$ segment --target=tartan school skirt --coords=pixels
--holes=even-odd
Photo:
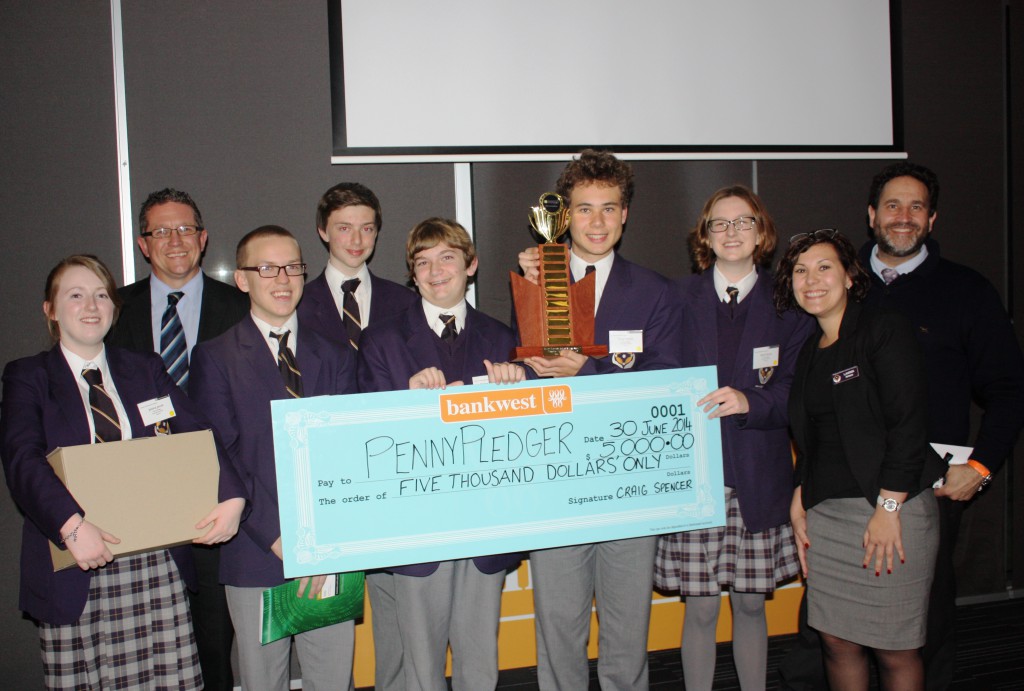
[[[655,584],[658,589],[667,592],[678,592],[684,596],[717,596],[725,589],[748,593],[772,593],[778,583],[793,577],[801,571],[792,526],[788,523],[756,533],[748,532],[743,523],[737,498],[733,488],[725,487],[726,526],[662,535],[658,540],[655,567]]]
[[[185,587],[173,559],[167,549],[115,559],[93,575],[85,608],[77,623],[66,625],[39,624],[46,689],[166,689],[182,690],[201,689],[203,684]]]

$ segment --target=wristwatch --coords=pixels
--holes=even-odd
[[[892,498],[885,498],[880,495],[877,498],[877,505],[882,507],[886,511],[890,513],[894,513],[899,511],[902,505],[902,503]]]

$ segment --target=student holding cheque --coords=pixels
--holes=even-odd
[[[220,570],[237,639],[242,686],[247,690],[287,691],[290,682],[289,665],[293,637],[302,667],[302,686],[307,689],[350,689],[355,631],[352,620],[336,623],[261,645],[260,626],[264,590],[285,583],[271,413],[272,400],[352,393],[356,392],[355,359],[347,345],[339,348],[308,327],[295,311],[301,297],[306,266],[299,245],[290,231],[268,224],[245,234],[237,246],[235,282],[250,297],[250,315],[221,335],[194,348],[190,391],[212,421],[215,434],[225,448],[228,463],[242,479],[250,509],[235,539],[224,546]],[[300,579],[297,595],[315,598],[324,586],[326,574]]]
[[[691,256],[699,273],[681,280],[680,293],[684,336],[678,343],[681,366],[718,365],[718,388],[696,402],[710,418],[721,418],[726,512],[726,526],[660,536],[654,574],[658,589],[680,593],[686,599],[681,651],[686,687],[692,691],[711,690],[714,675],[716,631],[723,589],[729,591],[733,623],[733,654],[741,686],[746,690],[765,687],[767,667],[767,630],[764,599],[780,582],[797,575],[799,565],[788,516],[792,491],[792,460],[786,408],[798,354],[811,329],[811,319],[795,311],[777,315],[772,302],[772,278],[768,270],[778,239],[773,221],[759,197],[742,185],[720,189],[708,199],[690,235]]]
[[[372,323],[361,336],[359,378],[361,392],[415,389],[439,389],[484,381],[495,384],[513,384],[526,378],[524,369],[505,360],[516,343],[511,329],[468,305],[465,299],[467,285],[479,266],[474,245],[465,229],[455,221],[432,217],[412,228],[407,243],[407,265],[422,298],[404,312],[385,321]],[[479,690],[495,689],[498,678],[497,638],[502,588],[506,573],[521,560],[518,554],[501,554],[435,563],[393,566],[396,618],[403,650],[403,674],[409,691],[446,691],[445,662],[447,647],[451,646],[453,666],[452,684],[454,689]]]

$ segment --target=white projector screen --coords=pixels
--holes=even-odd
[[[481,0],[331,0],[332,84],[335,156],[452,155],[452,161],[471,153],[498,160],[509,154],[576,151],[585,146],[611,148],[619,152],[892,151],[898,146],[893,82],[891,10],[889,0]]]

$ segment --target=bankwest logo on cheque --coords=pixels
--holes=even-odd
[[[549,386],[476,392],[441,394],[440,399],[440,412],[442,421],[446,423],[542,415],[552,413],[572,413],[572,398],[571,389],[566,385]]]

